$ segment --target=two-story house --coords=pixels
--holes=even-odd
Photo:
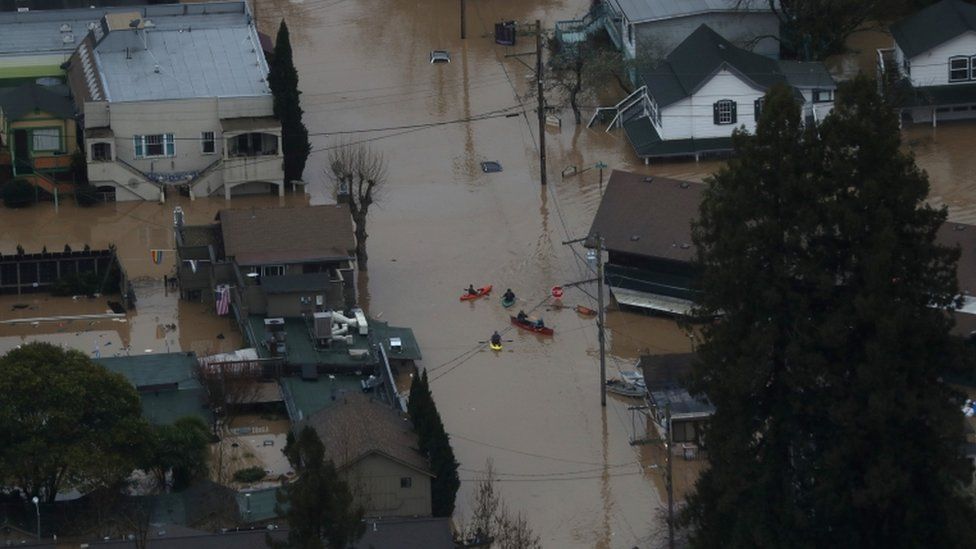
[[[646,162],[656,157],[693,156],[730,151],[732,131],[741,127],[754,132],[766,92],[777,83],[793,87],[807,123],[816,123],[832,110],[835,83],[822,63],[780,61],[737,47],[706,25],[701,25],[661,62],[640,74],[641,87],[609,110],[616,113],[609,128],[622,127],[636,154]]]
[[[13,176],[28,181],[49,193],[70,190],[72,156],[78,149],[76,134],[77,126],[74,119],[75,109],[65,86],[56,84],[45,86],[34,83],[27,83],[11,88],[0,88],[0,167],[9,166]]]
[[[604,0],[608,15],[607,27],[611,36],[619,45],[627,58],[632,59],[650,56],[659,58],[671,52],[700,26],[706,24],[733,44],[772,58],[779,58],[779,19],[769,6],[767,0],[634,0]]]
[[[338,310],[356,306],[356,288],[354,256],[355,241],[348,205],[331,205],[270,208],[225,209],[218,212],[215,223],[208,225],[177,225],[175,229],[177,249],[177,274],[182,298],[214,301],[216,286],[224,284],[234,287],[234,302],[243,316],[295,317],[327,306]]]
[[[198,197],[274,191],[284,194],[280,124],[272,115],[272,98],[267,80],[268,68],[253,21],[244,1],[191,4],[155,5],[129,11],[109,13],[87,34],[69,61],[68,76],[73,96],[83,111],[84,140],[90,182],[121,200],[162,200],[169,189]]]
[[[902,114],[913,122],[937,124],[938,120],[969,118],[976,117],[976,6],[959,0],[943,0],[891,25],[891,32],[894,39],[894,48],[878,50],[878,66],[882,81],[889,83],[893,99],[902,109]]]
[[[313,427],[324,444],[327,458],[333,462],[338,472],[348,484],[357,504],[363,506],[367,517],[431,516],[431,470],[426,458],[419,450],[419,442],[410,422],[383,403],[375,401],[361,393],[348,393],[338,398],[336,402],[297,425],[299,429],[306,425]]]

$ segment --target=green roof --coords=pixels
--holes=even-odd
[[[265,293],[270,294],[274,294],[323,291],[327,289],[329,285],[329,275],[326,273],[309,273],[307,274],[300,274],[263,277],[261,280],[261,284]]]
[[[370,350],[368,336],[353,335],[353,345],[348,345],[343,342],[334,341],[330,349],[316,349],[310,336],[304,318],[285,318],[286,342],[286,362],[291,365],[301,365],[358,366],[368,367],[375,364],[376,358],[371,351],[361,358],[350,355],[349,350]],[[251,333],[248,337],[252,346],[256,348],[262,359],[271,357],[269,350],[263,343],[265,336],[264,316],[252,315],[247,319]]]
[[[277,487],[245,492],[236,492],[235,497],[239,512],[245,524],[255,522],[259,522],[273,519],[279,517],[275,511]],[[244,494],[250,494],[249,497]]]
[[[390,326],[386,323],[374,320],[370,320],[370,326],[374,331],[374,338],[382,344],[387,354],[387,357],[392,360],[422,360],[420,348],[412,330],[409,328]],[[399,351],[393,350],[390,345],[390,338],[399,338],[401,342],[401,347]]]
[[[283,377],[280,381],[287,409],[293,422],[301,421],[335,404],[338,398],[349,392],[356,393],[361,392],[361,377],[349,375],[335,375],[333,376],[322,376],[314,381],[306,381],[296,377]]]
[[[647,157],[662,157],[691,155],[698,153],[730,151],[733,147],[731,137],[667,140],[662,140],[648,117],[632,118],[624,123],[624,130],[637,155],[642,158]]]
[[[179,389],[191,389],[200,387],[199,383],[194,376],[194,371],[198,363],[195,353],[167,353],[98,358],[95,362],[115,373],[121,374],[138,389],[171,384],[177,384]]]
[[[189,416],[197,416],[209,424],[213,418],[206,406],[207,398],[205,390],[201,388],[140,393],[143,416],[152,424],[161,425],[171,424],[181,418]]]
[[[919,11],[892,25],[890,29],[895,41],[907,57],[911,58],[928,51],[964,33],[976,30],[976,6],[957,0],[944,0]]]

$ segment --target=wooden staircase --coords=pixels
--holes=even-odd
[[[75,189],[75,183],[58,182],[40,173],[36,172],[31,174],[20,175],[16,178],[26,181],[32,185],[52,195],[56,193],[60,195],[67,194],[73,194]]]

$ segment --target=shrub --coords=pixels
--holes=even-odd
[[[263,467],[253,466],[236,471],[233,475],[233,479],[238,482],[245,483],[253,483],[261,480],[266,476]]]
[[[33,200],[34,192],[32,187],[28,182],[21,180],[12,180],[3,185],[1,193],[5,206],[9,208],[19,208],[29,206]]]

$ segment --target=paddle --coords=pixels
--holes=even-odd
[[[515,340],[509,339],[505,340],[501,340],[501,342],[512,342]],[[490,342],[486,340],[484,341],[480,341],[477,343],[481,344],[485,344]]]

